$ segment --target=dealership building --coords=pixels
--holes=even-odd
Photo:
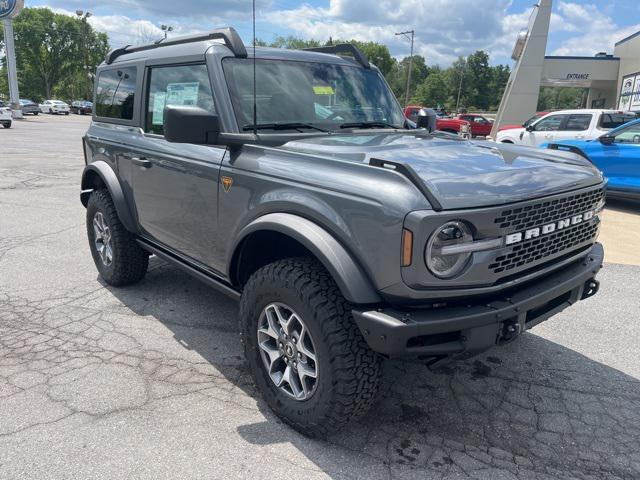
[[[522,123],[536,112],[540,87],[574,87],[589,88],[585,107],[590,108],[606,108],[635,111],[640,112],[640,32],[619,40],[616,44],[612,53],[603,52],[591,57],[559,56],[546,56],[546,50],[552,6],[552,0],[540,0],[533,10],[529,22],[528,28],[519,33],[513,53],[513,58],[516,62],[513,69],[502,100],[496,121],[496,128],[503,124]]]

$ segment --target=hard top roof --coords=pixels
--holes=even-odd
[[[202,34],[175,38],[138,46],[126,46],[109,52],[102,66],[128,63],[134,61],[193,56],[203,56],[212,47],[223,56],[233,56],[241,58],[253,58],[253,47],[244,45],[234,28],[218,29],[208,34]],[[278,48],[260,47],[255,47],[255,55],[257,59],[290,60],[340,64],[353,66],[358,65],[369,68],[368,60],[364,56],[356,47],[350,44],[343,44],[327,47],[320,47],[316,49],[292,50]],[[351,53],[353,57],[344,57],[337,53]]]

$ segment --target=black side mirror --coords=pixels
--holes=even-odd
[[[599,137],[599,141],[604,145],[610,145],[614,144],[615,140],[615,137],[613,136],[608,135],[604,135]]]
[[[437,117],[436,112],[432,109],[428,108],[424,108],[419,111],[416,123],[418,128],[424,128],[431,132],[436,130]]]
[[[219,116],[199,107],[189,106],[167,106],[164,110],[164,135],[166,140],[173,143],[186,143],[202,145],[217,145],[220,132]]]
[[[526,127],[526,131],[531,132],[535,130],[535,125],[534,125],[531,124]]]

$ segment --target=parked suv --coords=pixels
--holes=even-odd
[[[503,130],[496,135],[496,142],[518,144],[541,147],[551,142],[575,139],[580,140],[596,139],[608,131],[618,127],[636,118],[634,113],[610,110],[562,110],[548,114],[522,128]]]
[[[85,205],[89,246],[100,276],[110,285],[125,286],[143,280],[151,254],[167,261],[239,301],[240,332],[248,365],[266,402],[286,422],[307,435],[322,436],[367,411],[375,399],[383,358],[409,356],[428,362],[474,354],[515,339],[521,333],[598,290],[597,274],[603,261],[603,248],[596,242],[604,196],[603,176],[588,161],[570,152],[522,149],[514,146],[471,142],[447,134],[412,128],[378,69],[350,44],[301,51],[263,48],[248,52],[234,29],[221,29],[205,35],[171,39],[149,45],[113,50],[97,70],[93,120],[83,141],[87,164],[82,177],[80,201]]]

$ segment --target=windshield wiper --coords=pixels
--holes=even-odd
[[[386,128],[399,129],[404,128],[384,122],[380,121],[368,121],[366,122],[360,122],[344,123],[340,125],[340,129],[359,128]]]
[[[330,131],[308,123],[296,122],[290,122],[288,123],[266,123],[254,125],[246,125],[243,127],[243,131],[262,130],[270,129],[273,130],[292,130],[311,129],[322,132],[328,133]]]

